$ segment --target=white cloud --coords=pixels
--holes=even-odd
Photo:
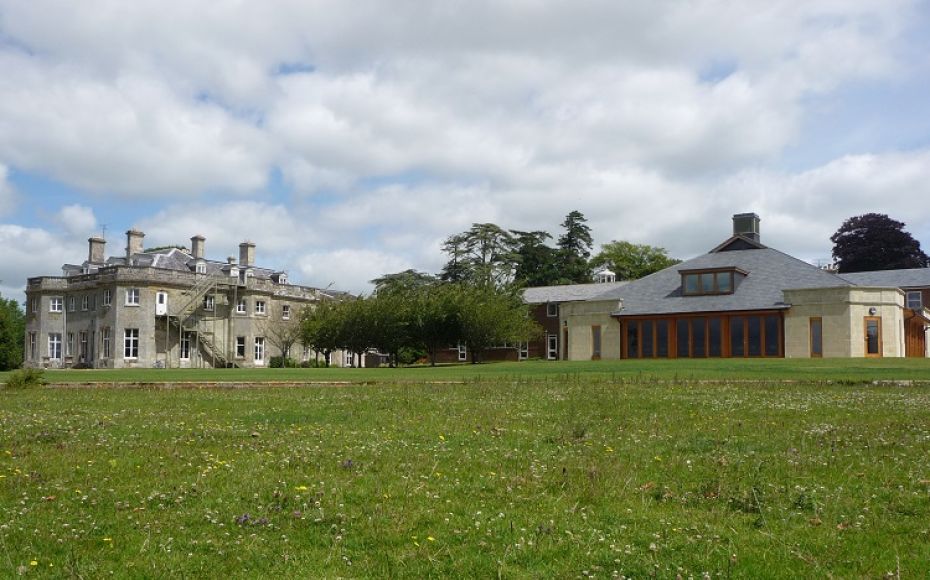
[[[7,214],[12,210],[16,203],[16,194],[14,189],[8,180],[9,169],[4,164],[0,163],[0,216]]]
[[[395,254],[382,252],[372,249],[341,248],[329,251],[311,252],[302,257],[298,266],[303,277],[318,287],[326,288],[331,285],[335,289],[345,290],[367,295],[372,289],[369,281],[377,277],[382,273],[403,271],[413,266],[409,262]]]
[[[0,247],[4,247],[4,263],[1,288],[5,296],[14,298],[20,301],[24,300],[24,291],[27,278],[45,275],[55,276],[61,274],[61,264],[66,263],[80,263],[86,258],[87,244],[76,244],[70,239],[60,236],[39,228],[28,228],[11,224],[0,224]]]
[[[90,207],[83,206],[78,204],[73,204],[61,208],[55,216],[55,220],[72,236],[77,237],[94,235],[98,232],[94,231],[97,225],[97,221],[93,211]]]

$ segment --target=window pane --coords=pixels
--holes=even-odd
[[[689,321],[686,319],[679,319],[677,322],[677,356],[680,358],[686,358],[690,357],[689,342]]]
[[[702,357],[706,356],[705,344],[706,328],[706,319],[702,318],[698,318],[691,321],[692,344],[692,353],[693,357]]]
[[[592,326],[592,355],[599,358],[601,355],[601,326],[597,325]]]
[[[701,275],[701,287],[702,293],[707,294],[714,293],[714,273],[706,273]]]
[[[756,316],[747,317],[748,323],[748,328],[747,332],[748,342],[748,355],[751,357],[761,356],[762,352],[762,325],[761,318]]]
[[[642,354],[643,358],[650,358],[654,356],[653,347],[653,339],[654,321],[643,321],[640,325],[642,336]]]
[[[818,318],[811,318],[810,323],[811,356],[822,356],[822,319]]]
[[[699,291],[699,275],[695,274],[688,274],[684,276],[685,290],[685,294],[697,294]]]
[[[732,272],[720,272],[716,275],[717,279],[718,291],[721,293],[728,293],[732,291]]]
[[[722,322],[720,318],[712,318],[708,320],[709,346],[708,356],[713,357],[718,357],[722,356]]]
[[[656,348],[656,356],[660,358],[668,358],[668,320],[660,320],[656,322],[656,337],[657,341]]]
[[[741,317],[731,317],[730,322],[731,352],[731,356],[736,357],[741,357],[745,356],[744,345],[744,330],[745,318]]]
[[[779,338],[778,334],[779,320],[779,316],[765,316],[765,356],[778,356],[779,352]]]
[[[638,343],[638,323],[634,321],[627,323],[627,354],[628,358],[639,358]]]
[[[879,331],[878,320],[874,319],[868,319],[866,322],[866,332],[867,354],[879,354]]]

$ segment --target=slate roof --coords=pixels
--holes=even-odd
[[[526,288],[523,292],[523,301],[529,304],[555,303],[573,301],[582,301],[594,299],[601,294],[615,290],[630,283],[629,281],[620,281],[616,282],[577,284]]]
[[[760,247],[751,249],[711,252],[660,271],[598,296],[598,300],[623,300],[623,310],[612,313],[617,316],[732,311],[785,309],[783,289],[821,288],[851,286],[851,282],[774,249]],[[716,268],[736,268],[749,273],[739,281],[733,294],[702,296],[682,296],[680,270],[698,270]]]
[[[189,272],[193,272],[195,262],[192,256],[185,251],[177,248],[171,248],[157,251],[136,253],[132,257],[132,265],[138,267],[150,267],[159,269]],[[229,270],[230,265],[226,262],[204,259],[207,274]],[[254,279],[269,279],[276,272],[272,269],[250,266]],[[107,266],[127,265],[126,257],[109,257],[106,262]],[[241,268],[240,264],[235,266]]]
[[[864,286],[892,287],[903,288],[930,287],[930,268],[917,268],[913,269],[888,270],[839,274],[839,276],[857,285]]]

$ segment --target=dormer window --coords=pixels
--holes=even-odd
[[[736,268],[705,270],[694,270],[680,271],[682,278],[682,294],[688,296],[730,294],[734,292],[738,274],[745,277],[746,273]]]
[[[198,274],[206,274],[206,264],[202,262],[198,262],[195,266],[195,272]]]

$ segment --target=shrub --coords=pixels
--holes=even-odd
[[[45,385],[44,372],[40,369],[28,368],[24,368],[12,372],[8,377],[5,387],[9,389],[22,389],[39,387]]]
[[[311,359],[300,363],[299,367],[304,368],[324,368],[327,366],[324,359],[315,360],[317,359]]]
[[[280,356],[274,356],[270,358],[270,362],[269,364],[270,368],[299,368],[298,362],[291,358],[287,358]]]

